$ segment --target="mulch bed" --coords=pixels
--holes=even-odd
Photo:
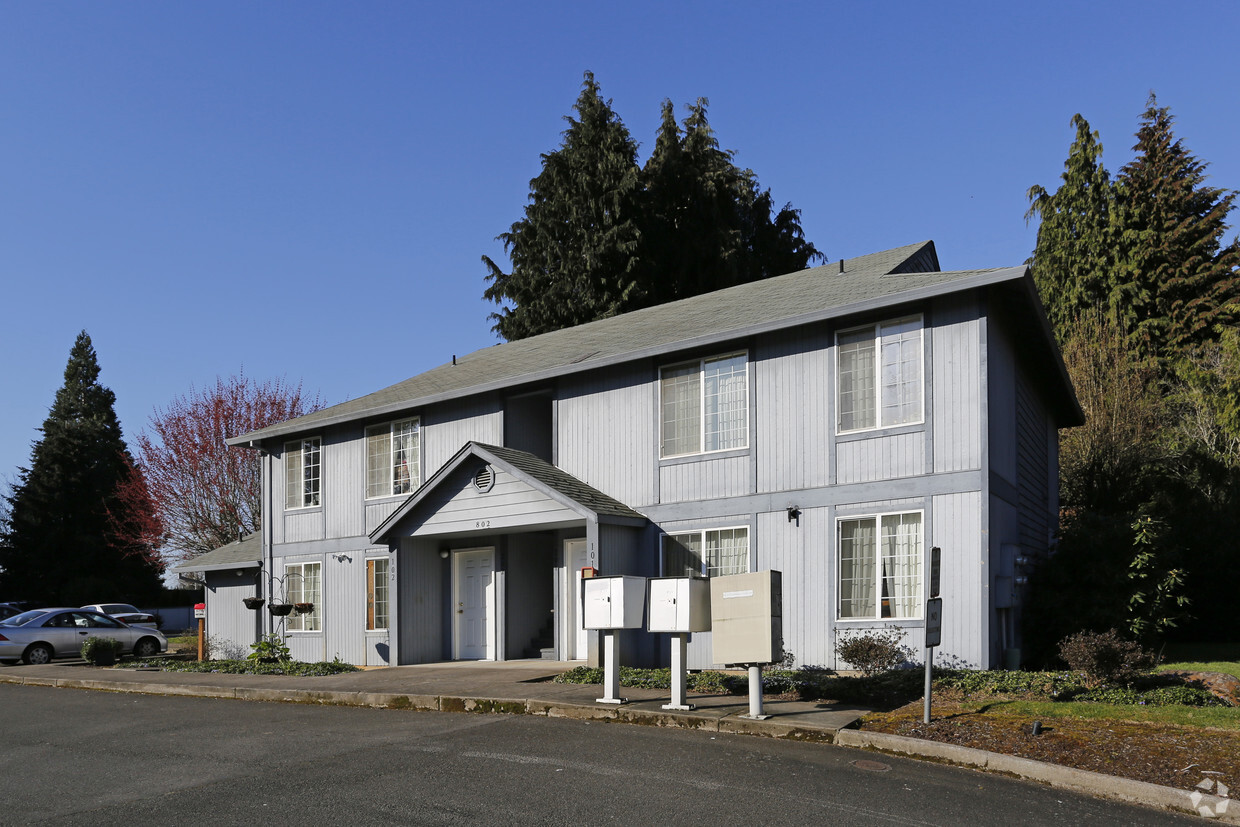
[[[966,704],[957,693],[940,693],[935,696],[931,724],[922,724],[923,704],[920,700],[890,712],[866,716],[861,729],[943,742],[1042,761],[1187,790],[1240,794],[1240,732],[1152,723],[1066,718],[1045,719],[1041,735],[1033,736],[1030,717],[978,711],[976,702]]]

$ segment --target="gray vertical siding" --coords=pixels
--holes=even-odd
[[[830,653],[830,633],[834,616],[834,589],[830,582],[833,523],[828,508],[802,509],[799,525],[789,521],[784,511],[757,514],[757,570],[777,570],[782,572],[784,650],[794,655],[798,664],[828,665]]]
[[[932,501],[933,529],[927,533],[928,547],[938,545],[942,550],[941,595],[944,600],[941,655],[963,661],[958,665],[976,668],[988,668],[993,666],[989,643],[991,615],[989,608],[990,582],[989,550],[982,521],[982,500],[980,491],[934,497]],[[918,636],[916,644],[919,648],[925,639]]]
[[[365,469],[365,444],[363,428],[356,428],[325,435],[323,439],[322,478],[323,503],[325,524],[325,536],[333,538],[355,537],[365,533],[363,502],[366,488]]]
[[[255,570],[247,570],[244,576],[238,578],[233,570],[218,572],[206,572],[205,577],[206,631],[212,643],[230,643],[240,648],[243,657],[250,653],[249,646],[258,639],[259,612],[245,608],[242,598],[257,596],[254,574]],[[215,657],[222,657],[223,652],[215,651]]]
[[[756,421],[757,490],[761,492],[793,490],[823,486],[829,483],[829,440],[834,430],[829,411],[829,401],[832,395],[831,338],[824,326],[802,331],[782,332],[761,338],[756,350],[760,357],[751,366],[751,377],[757,389]]]
[[[405,664],[436,662],[444,659],[446,630],[444,615],[445,562],[439,557],[437,541],[411,538],[402,541],[396,560],[397,586],[394,595],[399,607],[397,615],[400,626],[398,659],[394,663]]]
[[[982,466],[982,441],[983,433],[981,387],[982,356],[981,351],[981,327],[978,309],[975,301],[961,297],[935,302],[933,324],[930,329],[933,382],[932,409],[934,460],[933,472],[943,472],[976,469]]]
[[[499,445],[503,443],[503,417],[501,403],[498,397],[490,395],[479,398],[472,398],[435,405],[424,413],[422,419],[423,461],[422,478],[424,482],[470,440],[486,444]]]
[[[921,475],[925,473],[926,448],[924,430],[887,436],[874,436],[860,439],[838,440],[836,447],[836,475],[838,484],[866,482]]]
[[[611,367],[596,374],[562,380],[557,405],[555,454],[560,468],[625,503],[635,506],[655,502],[653,484],[659,439],[654,418],[657,407],[657,383],[653,378],[653,369],[645,362],[634,365]]]
[[[751,489],[751,479],[752,467],[749,455],[746,451],[742,455],[712,458],[708,455],[693,461],[664,464],[659,470],[660,502],[674,502],[716,499],[746,495]]]
[[[1049,478],[1048,457],[1049,417],[1025,377],[1021,375],[1017,384],[1017,455],[1019,502],[1021,515],[1021,546],[1035,554],[1044,553],[1048,547],[1053,525],[1053,516],[1047,482]]]
[[[1017,479],[1016,464],[1016,394],[1017,364],[1010,336],[998,324],[987,324],[987,338],[988,440],[990,471],[1014,485]]]

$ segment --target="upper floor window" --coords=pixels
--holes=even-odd
[[[313,610],[304,614],[299,611],[287,616],[285,628],[289,631],[321,631],[322,587],[321,574],[322,564],[317,562],[285,565],[284,591],[287,602],[296,604],[305,603],[313,604]]]
[[[661,456],[667,457],[747,447],[748,427],[747,354],[743,352],[704,359],[687,364],[660,369]]]
[[[371,427],[366,429],[367,454],[367,498],[383,497],[410,493],[420,485],[419,444],[420,435],[418,418],[412,418]]]
[[[918,512],[841,519],[838,525],[838,615],[840,619],[897,619],[922,617],[922,514]]]
[[[749,569],[749,540],[747,527],[680,532],[666,535],[662,538],[662,571],[664,576],[679,576],[700,575],[711,576],[747,573]]]
[[[321,467],[321,440],[316,437],[285,443],[286,496],[286,508],[300,508],[320,505]]]
[[[846,432],[922,422],[923,416],[923,378],[922,317],[917,315],[841,332],[837,335],[838,355],[838,432]]]

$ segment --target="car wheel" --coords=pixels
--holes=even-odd
[[[133,653],[135,657],[142,658],[156,656],[160,651],[160,644],[153,638],[147,637],[141,639],[135,644]]]
[[[53,650],[46,644],[39,643],[33,644],[27,648],[23,655],[22,659],[24,663],[29,664],[37,665],[50,663],[53,657]]]

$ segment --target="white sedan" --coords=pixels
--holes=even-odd
[[[109,603],[107,604],[93,604],[81,607],[82,608],[108,615],[131,626],[147,626],[155,628],[159,625],[157,619],[154,615],[141,611],[131,604]]]
[[[55,608],[29,611],[0,621],[0,662],[15,663],[18,659],[28,664],[47,664],[54,658],[79,657],[83,642],[91,637],[112,638],[122,643],[121,654],[147,658],[167,651],[167,639],[157,629],[130,626],[103,613],[79,608]]]

